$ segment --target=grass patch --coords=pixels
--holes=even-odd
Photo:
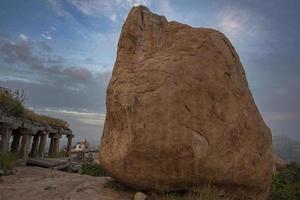
[[[24,118],[29,120],[32,121],[37,122],[43,124],[47,124],[53,126],[64,128],[68,128],[69,126],[67,122],[63,120],[59,119],[44,115],[37,114],[32,111],[28,109],[26,109],[24,113]]]
[[[230,200],[227,198],[223,197],[223,196],[222,192],[215,188],[210,186],[207,186],[202,188],[198,187],[184,193],[175,192],[169,193],[165,193],[158,199],[161,200]]]
[[[0,169],[1,169],[6,173],[11,170],[15,167],[16,167],[17,159],[16,154],[10,153],[0,153]]]
[[[81,165],[81,174],[95,176],[101,177],[104,176],[108,176],[108,174],[104,168],[100,165],[95,163],[91,164],[87,163],[85,163]]]
[[[300,198],[300,167],[295,163],[287,165],[285,168],[280,169],[273,178],[273,181],[271,187],[270,193],[268,199],[269,200],[299,200]]]

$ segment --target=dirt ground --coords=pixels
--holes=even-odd
[[[91,200],[128,200],[133,199],[135,192],[120,187],[108,177],[95,177],[84,175],[75,174],[54,170],[36,167],[18,167],[15,175],[0,177],[0,200],[84,200],[82,199]]]

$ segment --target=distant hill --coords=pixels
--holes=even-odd
[[[273,135],[273,147],[275,154],[279,156],[281,158],[289,162],[295,162],[299,164],[300,164],[300,140],[296,140],[286,135]]]

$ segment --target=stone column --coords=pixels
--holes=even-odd
[[[59,134],[55,134],[54,137],[53,151],[53,155],[57,155],[59,152],[59,147],[61,135]]]
[[[53,133],[49,134],[50,139],[51,138],[49,150],[49,154],[50,156],[54,156],[58,154],[59,152],[59,144],[61,136],[61,134],[59,133]]]
[[[40,135],[40,140],[38,150],[38,156],[40,157],[44,157],[46,144],[47,140],[47,132],[41,132]]]
[[[67,135],[68,140],[66,152],[66,156],[69,157],[71,154],[72,142],[72,138],[75,136],[71,135]]]
[[[31,155],[30,153],[31,157],[36,157],[37,156],[38,148],[39,139],[40,135],[38,134],[37,134],[33,136],[33,141],[31,151]]]
[[[14,132],[13,130],[13,140],[11,146],[11,152],[16,153],[18,153],[20,144],[21,132],[20,134],[19,130],[15,130]]]
[[[0,145],[0,151],[1,153],[5,153],[8,152],[9,145],[10,139],[12,132],[12,130],[5,128],[1,128],[0,131],[1,138]]]
[[[54,139],[53,135],[55,134],[51,133],[49,135],[50,140],[50,144],[48,154],[48,156],[53,156],[53,151]]]
[[[19,157],[24,160],[27,160],[28,158],[29,151],[32,137],[32,132],[29,130],[25,130],[27,129],[23,130],[22,131],[22,138],[21,145],[19,153]]]

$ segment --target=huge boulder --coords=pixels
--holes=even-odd
[[[229,40],[221,33],[215,30],[203,28],[195,28],[176,22],[168,22],[165,17],[151,13],[146,7],[139,6],[132,8],[123,26],[118,45],[117,57],[110,82],[107,89],[107,113],[101,141],[100,161],[104,168],[116,179],[138,189],[166,191],[185,189],[209,183],[230,192],[257,200],[264,199],[267,195],[272,175],[273,160],[271,135],[270,130],[264,122],[256,106],[248,86],[244,70],[238,55]]]

